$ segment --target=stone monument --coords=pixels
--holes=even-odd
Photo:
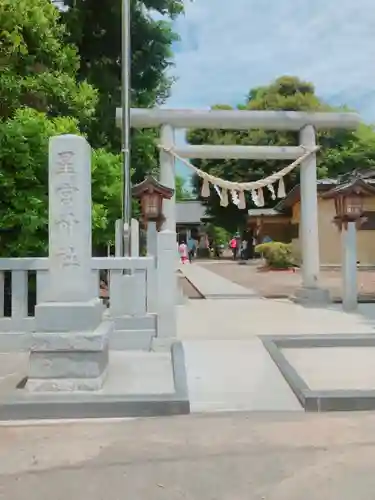
[[[91,191],[91,148],[83,137],[72,135],[55,136],[50,140],[49,151],[49,253],[48,288],[44,294],[45,302],[38,304],[35,309],[35,322],[36,326],[31,348],[29,377],[26,388],[31,391],[99,390],[102,386],[107,372],[109,336],[113,327],[112,321],[103,321],[104,306],[98,297],[98,291],[93,285],[91,265],[92,250]]]

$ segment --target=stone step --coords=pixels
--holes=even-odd
[[[147,314],[142,316],[125,316],[113,318],[115,325],[115,330],[128,330],[132,331],[137,330],[156,330],[156,314]]]
[[[110,339],[110,349],[116,351],[134,350],[143,351],[150,351],[151,349],[152,340],[156,335],[155,329],[144,329],[142,330],[116,330],[111,334]]]

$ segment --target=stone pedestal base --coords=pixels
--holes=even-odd
[[[105,380],[109,357],[109,337],[113,330],[113,323],[109,321],[104,321],[93,331],[79,332],[75,331],[67,332],[46,332],[33,334],[29,365],[29,376],[26,389],[30,391],[96,391],[101,389]]]
[[[105,308],[99,298],[86,302],[47,302],[36,305],[35,312],[36,332],[58,332],[83,331],[92,331],[96,329],[101,322]]]
[[[72,378],[62,379],[28,379],[25,389],[29,392],[70,392],[83,391],[88,392],[102,390],[107,373],[106,371],[102,376],[95,379],[76,379]]]
[[[179,339],[175,338],[161,338],[155,337],[152,339],[151,350],[154,352],[170,352],[173,344],[177,343]]]
[[[300,287],[302,288],[297,289],[293,298],[294,302],[301,304],[301,305],[314,307],[315,306],[325,306],[331,303],[330,294],[328,290],[316,287],[317,288]]]

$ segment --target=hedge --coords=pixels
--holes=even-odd
[[[292,244],[283,243],[281,242],[270,242],[266,243],[260,244],[255,247],[255,252],[261,254],[264,258],[268,266],[272,268],[281,269],[287,269],[294,266],[295,262],[292,249]]]

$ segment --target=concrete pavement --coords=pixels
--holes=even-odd
[[[190,408],[192,412],[235,411],[302,411],[300,404],[259,339],[254,338],[253,340],[230,341],[226,340],[188,341],[184,343],[189,392]]]
[[[194,263],[180,267],[196,287],[204,287],[214,299],[185,301],[184,305],[178,307],[178,337],[184,344],[191,409],[195,412],[226,411],[302,411],[300,404],[261,342],[259,336],[374,333],[375,305],[360,306],[360,314],[345,314],[338,305],[325,308],[306,308],[286,300],[267,300],[253,294],[249,297],[241,297],[241,287]],[[352,357],[347,349],[342,356],[339,348],[328,352],[321,358],[312,350],[301,349],[285,352],[301,376],[307,378],[316,389],[340,389],[340,383],[351,388],[371,388],[374,374],[368,348],[354,350]],[[165,364],[161,358],[156,366],[147,364],[147,353],[119,353],[125,358],[119,361],[118,377],[113,380],[113,387],[131,393],[147,393],[171,392],[171,379],[165,376]],[[8,394],[9,388],[14,387],[14,371],[19,378],[19,370],[24,368],[25,363],[18,363],[18,354],[11,354],[6,363],[2,360],[0,374],[0,398]],[[351,370],[346,370],[349,358],[351,362]],[[357,376],[350,379],[350,373]]]
[[[250,289],[237,284],[224,278],[217,274],[201,266],[187,263],[188,264],[180,265],[180,269],[183,274],[188,280],[201,294],[206,299],[235,299],[247,298],[257,296],[257,293]]]
[[[191,407],[192,411],[206,412],[220,410],[278,411],[282,410],[297,411],[302,409],[294,394],[259,339],[259,336],[276,335],[322,335],[333,334],[374,333],[374,315],[375,305],[361,306],[359,314],[346,314],[337,305],[324,308],[307,308],[286,300],[270,300],[254,296],[247,298],[212,300],[192,300],[178,308],[178,336],[184,344]],[[212,276],[211,285],[207,284],[213,273],[195,263],[190,266],[182,266],[182,272],[189,276],[195,286],[199,287],[203,283],[212,293],[217,280]],[[321,389],[328,387],[333,376],[336,389],[338,382],[334,367],[342,371],[342,360],[347,360],[347,356],[333,357],[332,371],[324,370],[326,379]],[[356,379],[365,377],[369,373],[368,364],[361,366],[361,358],[356,355],[356,362],[352,369],[358,371],[367,369],[366,373]],[[306,352],[295,353],[294,359],[305,364]],[[220,293],[224,294],[226,278],[220,277]],[[308,367],[311,380],[314,367],[310,364]],[[228,281],[226,289],[231,292],[231,283]],[[315,364],[315,371],[319,369],[319,364]],[[200,277],[194,282],[195,275]],[[342,379],[344,384],[347,377]],[[371,382],[375,389],[375,383]]]
[[[259,334],[287,335],[291,333],[308,334],[373,332],[374,311],[366,309],[364,315],[347,315],[337,309],[306,309],[286,301],[269,301],[257,298],[246,299],[196,300],[178,308],[178,333],[185,346],[192,410],[203,413],[180,417],[108,421],[55,422],[49,425],[0,425],[0,500],[67,500],[120,500],[124,499],[151,500],[302,500],[373,500],[375,485],[372,462],[375,452],[375,413],[308,414],[304,413],[258,339]],[[252,410],[226,413],[217,410]]]
[[[178,336],[182,339],[210,339],[214,340],[223,339],[232,340],[251,339],[259,335],[285,335],[341,333],[375,333],[375,303],[362,308],[358,314],[351,314],[345,313],[336,305],[329,308],[307,308],[284,299],[276,300],[257,298],[252,299],[193,300],[178,308]],[[372,318],[369,309],[374,311]]]
[[[0,352],[0,399],[9,395],[13,391],[15,386],[28,374],[28,353],[21,352],[19,353],[4,353]]]
[[[328,414],[275,413],[217,414],[211,416],[196,416],[134,420],[122,422],[61,424],[50,426],[0,427],[0,498],[5,500],[76,500],[121,500],[125,498],[141,500],[203,500],[320,500],[373,500],[375,485],[373,470],[373,457],[375,453],[375,416],[371,414]]]

